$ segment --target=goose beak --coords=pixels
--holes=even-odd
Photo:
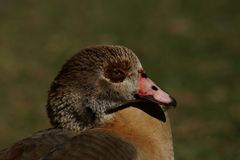
[[[152,80],[147,77],[145,73],[141,73],[138,78],[139,84],[139,86],[138,93],[134,95],[135,99],[131,101],[129,101],[115,108],[108,109],[106,112],[108,114],[113,113],[131,106],[139,109],[143,111],[154,118],[155,118],[163,122],[166,122],[166,117],[164,111],[165,111],[171,107],[176,107],[177,103],[175,99],[171,96],[159,88]]]
[[[164,107],[165,110],[169,108],[169,107],[173,107],[175,108],[177,104],[176,99],[171,96],[162,90],[149,78],[147,76],[145,73],[141,73],[138,78],[139,84],[139,88],[138,93],[136,96],[137,99],[143,99],[157,103]]]

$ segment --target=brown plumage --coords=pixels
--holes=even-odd
[[[129,49],[125,47],[107,45],[90,47],[82,50],[65,63],[60,71],[52,83],[49,92],[47,104],[47,113],[53,128],[38,132],[18,142],[6,149],[0,151],[0,160],[18,160],[22,159],[27,160],[37,159],[46,160],[151,160],[170,160],[174,159],[170,123],[167,114],[167,109],[171,106],[176,106],[176,101],[170,96],[157,87],[146,75],[136,55]]]

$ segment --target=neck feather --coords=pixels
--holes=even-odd
[[[49,97],[47,105],[47,110],[48,116],[52,125],[56,128],[60,128],[68,130],[77,131],[81,131],[89,128],[93,128],[98,120],[98,119],[94,111],[89,107],[84,106],[81,99],[76,95],[70,92],[69,94],[62,94],[60,95],[55,93],[49,94]]]

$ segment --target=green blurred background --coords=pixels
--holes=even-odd
[[[178,101],[178,108],[171,111],[174,139],[175,155],[177,160],[196,160],[200,159],[211,160],[219,160],[240,159],[240,53],[240,1],[234,0],[151,0],[144,1],[138,0],[125,0],[117,1],[107,0],[103,1],[93,0],[71,0],[65,1],[49,0],[0,0],[0,104],[0,148],[5,147],[35,131],[50,127],[45,111],[45,104],[49,85],[64,62],[81,48],[94,44],[120,44],[131,48],[139,57],[149,75],[165,90],[175,96]]]

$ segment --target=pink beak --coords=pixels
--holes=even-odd
[[[141,71],[138,78],[139,84],[138,93],[134,94],[135,100],[130,101],[119,106],[118,107],[107,110],[106,113],[113,113],[131,106],[139,109],[143,111],[149,115],[163,122],[166,122],[166,117],[164,113],[169,107],[170,106],[176,107],[177,103],[175,99],[155,85],[153,81],[152,80],[148,78],[146,74],[142,72]]]
[[[157,103],[161,104],[165,106],[172,106],[176,107],[177,104],[175,99],[171,96],[162,90],[149,78],[147,76],[145,73],[141,73],[140,75],[139,73],[139,92],[138,94],[140,98],[143,98],[148,99]]]

